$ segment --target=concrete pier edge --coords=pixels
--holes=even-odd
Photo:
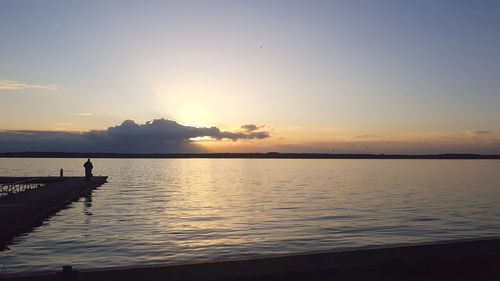
[[[66,177],[62,178],[54,177],[38,177],[42,179],[60,179],[59,181],[48,184],[46,186],[10,195],[0,198],[0,205],[5,205],[0,208],[0,250],[6,247],[16,237],[21,234],[28,232],[35,227],[41,225],[45,219],[61,210],[71,202],[76,200],[85,194],[104,184],[107,180],[106,176],[102,177],[94,177],[88,181],[83,177]]]

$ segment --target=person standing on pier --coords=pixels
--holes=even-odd
[[[92,177],[92,173],[93,165],[89,158],[84,164],[85,172],[85,176],[86,180],[90,180]]]

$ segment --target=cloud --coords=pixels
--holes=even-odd
[[[378,138],[381,136],[375,135],[361,135],[353,137],[356,138],[361,139],[370,138]]]
[[[0,79],[0,90],[18,90],[31,89],[48,90],[55,91],[59,90],[59,86],[55,84],[44,84],[46,85],[31,84],[15,81],[10,80],[6,80]]]
[[[472,132],[477,135],[484,135],[492,133],[490,132],[492,131],[484,130],[480,130]]]
[[[93,116],[94,114],[95,113],[83,112],[76,112],[74,113],[69,113],[70,116]]]
[[[248,132],[250,132],[255,131],[263,127],[264,126],[258,126],[254,124],[244,124],[246,125],[242,125],[241,128]]]
[[[143,124],[139,124],[132,120],[125,120],[119,125],[103,130],[93,130],[81,133],[69,132],[39,131],[12,131],[0,132],[0,152],[39,151],[84,152],[113,152],[136,153],[158,153],[181,152],[198,152],[201,148],[194,143],[191,139],[203,137],[209,137],[217,140],[228,139],[235,141],[243,139],[264,139],[270,136],[267,131],[235,132],[222,131],[216,127],[199,127],[185,126],[171,120],[163,119],[156,119]]]

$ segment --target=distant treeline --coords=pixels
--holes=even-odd
[[[0,158],[243,158],[266,159],[500,159],[500,155],[463,154],[444,154],[422,155],[381,154],[345,154],[323,153],[280,153],[276,152],[260,153],[178,153],[156,154],[111,153],[95,153],[67,152],[10,152],[8,153],[0,153]]]

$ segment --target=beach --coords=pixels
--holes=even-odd
[[[474,239],[414,245],[393,245],[389,247],[377,247],[366,249],[355,249],[273,256],[254,259],[236,259],[224,261],[213,261],[164,266],[160,265],[155,265],[143,267],[133,267],[111,268],[94,270],[90,269],[75,269],[65,272],[43,272],[27,274],[15,274],[8,276],[0,276],[7,280],[15,281],[72,280],[157,280],[199,281],[203,280],[220,281],[303,280],[343,280],[347,281],[362,280],[496,280],[500,277],[500,238],[491,238],[487,239]]]

